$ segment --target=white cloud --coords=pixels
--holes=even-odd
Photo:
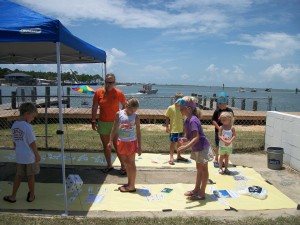
[[[238,1],[230,0],[226,1],[220,0],[200,0],[185,0],[187,1],[178,0],[169,2],[163,1],[158,1],[149,3],[119,0],[85,0],[83,5],[82,0],[72,0],[72,7],[70,7],[70,0],[64,0],[38,1],[32,0],[16,0],[19,2],[49,16],[56,17],[60,19],[64,23],[68,23],[76,25],[82,20],[90,20],[94,23],[105,21],[105,22],[115,24],[124,28],[144,28],[167,29],[166,34],[170,33],[191,34],[209,34],[216,33],[221,34],[221,31],[227,31],[233,27],[232,24],[237,21],[237,16],[246,9],[249,9],[252,4],[252,0],[242,0]]]
[[[210,64],[206,69],[206,70],[209,74],[209,76],[204,78],[201,78],[201,81],[205,81],[205,79],[208,79],[212,81],[214,80],[219,82],[229,84],[227,83],[234,84],[237,82],[240,82],[246,79],[246,75],[243,69],[239,66],[233,66],[233,68],[220,68],[217,66],[213,64]],[[249,81],[249,77],[247,77],[248,82]]]
[[[295,35],[291,35],[284,33],[262,33],[264,34],[252,35],[245,34],[240,36],[240,41],[231,41],[226,44],[244,45],[253,47],[258,48],[250,57],[255,59],[272,60],[294,55],[296,51],[300,49],[300,34]]]
[[[113,49],[106,51],[107,55],[107,63],[106,63],[108,71],[109,70],[113,70],[113,68],[116,64],[120,62],[125,62],[123,61],[122,61],[126,55],[126,53],[122,52],[122,51],[115,48],[111,48]]]
[[[291,65],[283,66],[280,64],[274,64],[270,66],[263,72],[264,77],[269,81],[271,81],[274,79],[278,78],[283,81],[285,82],[289,82],[293,80],[295,80],[300,77],[300,69],[298,65]]]
[[[218,66],[217,68],[214,64],[210,64],[207,68],[206,71],[210,72],[211,73],[216,73],[218,70]]]

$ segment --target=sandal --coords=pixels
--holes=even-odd
[[[218,170],[219,174],[223,175],[224,173],[225,172],[221,169]]]
[[[30,192],[28,192],[26,201],[29,202],[33,202],[35,199],[35,195],[31,201],[30,199]]]
[[[127,186],[121,186],[120,188],[119,186],[119,191],[122,192],[128,192],[133,193],[131,192],[136,192],[136,189],[134,189],[130,190]]]
[[[225,169],[224,172],[225,175],[231,175],[231,171],[230,171],[227,169]]]
[[[189,160],[185,158],[181,157],[179,158],[177,158],[177,162],[189,162]]]
[[[11,196],[5,196],[4,195],[3,200],[7,202],[14,203],[17,201],[15,200],[11,200],[11,197],[10,199]]]
[[[122,168],[120,170],[120,175],[126,175],[127,174],[126,169]]]
[[[195,193],[192,189],[191,191],[188,191],[184,193],[184,195],[189,197],[195,195]]]
[[[107,167],[103,169],[100,170],[104,173],[109,173],[112,169],[113,171],[114,167]]]
[[[188,196],[187,199],[193,201],[205,200],[205,197],[203,197],[199,195],[191,195],[193,196]]]
[[[174,160],[169,160],[169,164],[171,165],[175,165]]]

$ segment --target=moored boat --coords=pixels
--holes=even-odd
[[[152,89],[152,84],[148,83],[150,84],[144,84],[142,89],[139,90],[140,93],[149,94],[156,94],[158,91],[158,89]]]

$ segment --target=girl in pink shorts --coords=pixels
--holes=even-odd
[[[142,152],[141,147],[141,139],[140,124],[140,120],[136,112],[139,106],[139,101],[135,98],[131,98],[125,101],[125,109],[120,111],[116,114],[113,127],[110,136],[110,140],[107,146],[110,150],[111,149],[114,137],[118,134],[117,150],[120,157],[122,162],[124,162],[128,178],[128,183],[118,187],[121,192],[136,192],[135,183],[136,174],[135,155],[136,152],[140,156]],[[136,128],[136,133],[134,132],[134,128]]]

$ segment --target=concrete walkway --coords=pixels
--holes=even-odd
[[[84,213],[70,212],[69,215],[100,217],[130,217],[135,216],[158,217],[181,216],[185,217],[192,216],[206,216],[216,220],[223,219],[237,219],[252,216],[256,216],[270,218],[281,216],[300,215],[300,210],[294,209],[269,210],[257,211],[238,210],[238,212],[221,210],[203,211],[200,208],[199,211],[181,211],[159,212],[116,212],[94,211],[88,212],[88,214]],[[284,167],[282,170],[271,170],[267,168],[267,155],[262,153],[255,153],[251,154],[234,154],[229,157],[233,164],[252,167],[266,179],[270,182],[278,189],[298,204],[300,204],[300,173]],[[195,184],[195,169],[168,169],[138,168],[136,184],[143,184],[185,183]],[[109,175],[101,173],[100,168],[83,166],[66,167],[66,174],[71,173],[77,173],[88,183],[111,183],[122,184],[127,182],[127,176],[120,176],[119,172],[116,167]],[[57,166],[42,166],[41,173],[37,178],[37,182],[61,182],[61,169]],[[0,174],[1,180],[13,181],[14,177],[15,168],[13,163],[4,163],[0,165],[0,170],[6,172]],[[42,212],[43,216],[46,213],[59,215],[62,212]]]

